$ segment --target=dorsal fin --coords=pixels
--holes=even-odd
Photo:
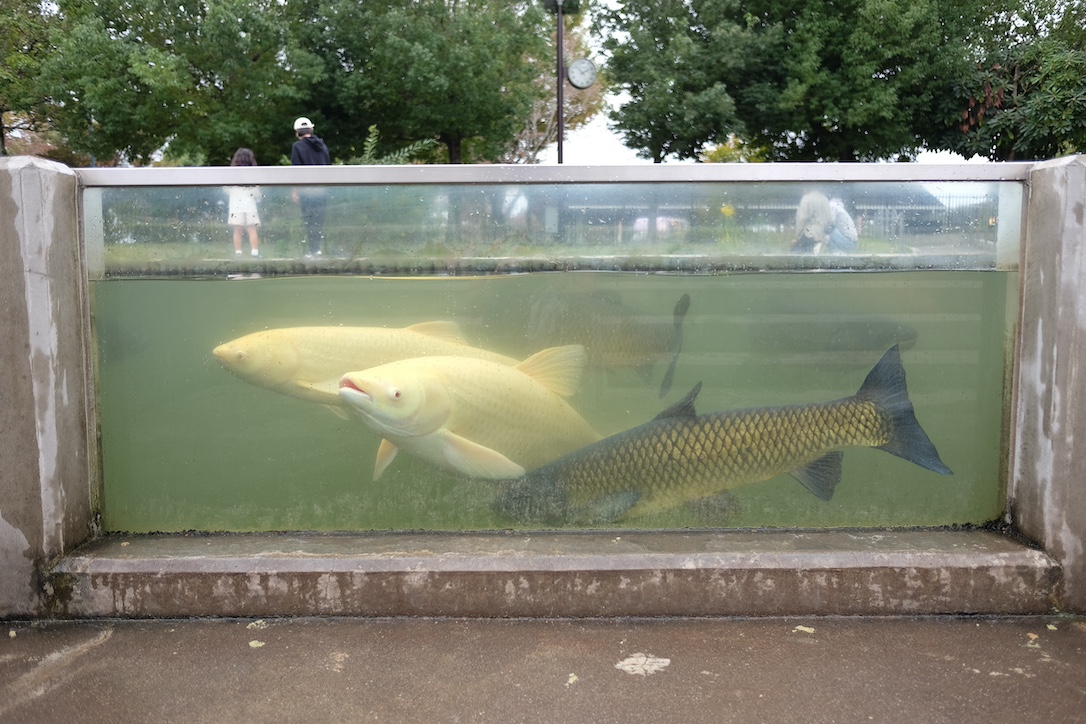
[[[583,345],[569,345],[544,349],[515,366],[520,370],[560,396],[567,397],[577,391],[587,359],[587,353]]]
[[[695,405],[695,400],[701,389],[702,384],[699,380],[686,396],[657,415],[654,419],[659,420],[671,418],[693,418],[697,416]]]
[[[433,321],[411,325],[405,328],[407,330],[446,341],[465,344],[459,325],[455,322],[449,321]]]

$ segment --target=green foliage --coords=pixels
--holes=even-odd
[[[603,14],[604,47],[610,54],[608,72],[615,85],[629,93],[631,100],[611,115],[629,147],[638,149],[639,155],[659,163],[666,157],[695,158],[706,144],[724,142],[730,134],[742,128],[734,97],[729,91],[725,78],[742,71],[745,51],[756,35],[724,21],[720,12],[723,3],[677,0],[664,0],[651,6],[641,4],[622,6]]]
[[[227,164],[237,146],[252,147],[258,156],[271,156],[291,131],[288,118],[319,71],[309,52],[295,44],[276,0],[224,0],[208,5],[177,0],[60,0],[63,19],[51,37],[56,49],[43,66],[43,82],[56,103],[55,122],[75,147],[106,157],[118,152],[134,163],[147,163],[167,142],[176,156],[203,152],[212,163]]]
[[[828,4],[818,1],[666,0],[665,5],[624,5],[604,15],[605,46],[611,54],[610,71],[616,84],[629,93],[631,100],[613,115],[628,144],[649,159],[697,158],[706,146],[723,143],[734,133],[769,151],[769,160],[866,160],[914,154],[935,122],[938,91],[967,58],[967,41],[979,9],[966,1],[951,14],[933,0],[847,0]]]
[[[315,113],[325,120],[325,136],[334,152],[355,154],[352,144],[365,137],[368,125],[376,124],[385,129],[391,144],[403,144],[422,138],[436,138],[445,146],[450,163],[499,158],[529,116],[532,104],[540,95],[535,82],[547,56],[547,19],[540,5],[489,0],[397,0],[359,5],[355,0],[328,0],[316,21],[326,27],[325,42],[336,51],[327,55],[329,85],[311,99]]]
[[[377,151],[379,133],[376,125],[371,125],[368,130],[368,134],[363,146],[363,152],[361,156],[349,159],[347,163],[353,165],[399,165],[407,163],[415,157],[436,145],[435,139],[426,139],[414,142],[394,151],[378,156]]]
[[[766,161],[769,154],[768,149],[755,146],[734,135],[725,142],[708,149],[699,157],[701,161],[707,163],[756,163]]]
[[[1024,3],[1015,11],[993,19],[981,61],[962,76],[945,108],[946,129],[934,145],[968,156],[979,155],[995,160],[1042,159],[1086,150],[1086,3],[1051,0]]]
[[[506,160],[521,147],[520,131],[538,124],[533,111],[553,88],[552,19],[537,0],[397,0],[364,4],[353,0],[62,0],[43,5],[36,0],[7,0],[0,10],[0,109],[6,122],[32,127],[38,118],[47,120],[73,149],[95,155],[100,162],[227,164],[237,147],[250,147],[264,164],[283,157],[293,141],[292,119],[303,114],[315,120],[335,159],[387,156],[401,150],[451,162]],[[367,130],[377,124],[385,135],[367,152]],[[599,110],[599,95],[571,117],[578,119]],[[438,138],[438,145],[413,146],[419,139]]]
[[[48,25],[51,19],[43,14],[40,3],[33,0],[6,0],[0,7],[0,155],[6,155],[8,131],[15,128],[24,132],[31,131],[41,124],[46,114],[46,99],[37,82],[41,64],[48,52]]]

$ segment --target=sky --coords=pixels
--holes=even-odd
[[[650,164],[651,160],[638,158],[635,151],[624,146],[619,136],[608,128],[608,120],[605,114],[600,114],[582,128],[572,131],[567,131],[563,144],[563,163],[577,165],[615,165]],[[948,152],[922,152],[917,159],[917,163],[956,163],[965,160],[959,155]],[[552,144],[540,157],[540,164],[551,165],[557,164],[557,144]],[[692,163],[692,161],[676,161],[672,159],[664,163]],[[968,162],[986,162],[983,158],[977,157]]]
[[[608,120],[605,114],[600,114],[582,128],[572,131],[567,131],[563,144],[563,163],[579,165],[614,165],[649,164],[652,160],[639,158],[634,150],[624,146],[619,136],[608,128]],[[550,165],[557,163],[557,144],[552,144],[541,156],[540,163]]]

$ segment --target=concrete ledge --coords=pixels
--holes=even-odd
[[[1054,611],[1060,569],[1047,555],[1003,536],[987,531],[783,532],[710,532],[525,534],[220,535],[113,537],[90,543],[65,558],[46,576],[51,613],[60,617],[323,616],[585,617],[622,616],[1034,614]]]

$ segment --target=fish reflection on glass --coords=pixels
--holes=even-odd
[[[851,447],[876,447],[939,474],[951,474],[916,418],[907,391],[897,346],[886,351],[855,395],[830,402],[791,406],[744,409],[697,415],[694,404],[700,383],[684,398],[650,422],[602,440],[518,479],[505,482],[494,507],[500,514],[520,522],[557,525],[642,517],[744,485],[765,481],[787,472],[820,499],[829,501],[841,477],[843,449]]]
[[[344,375],[338,393],[351,411],[382,438],[373,478],[379,478],[400,448],[442,469],[472,477],[496,479],[514,477],[600,439],[600,435],[564,400],[577,389],[586,359],[585,348],[577,345],[546,349],[513,366],[487,360],[445,356],[403,360]]]
[[[765,315],[757,319],[757,324],[752,330],[752,341],[757,349],[780,356],[789,355],[806,358],[816,357],[821,361],[850,361],[860,355],[876,353],[896,344],[901,350],[908,350],[914,346],[918,338],[918,331],[908,324],[887,316],[850,313],[816,314]]]
[[[519,360],[463,343],[458,325],[452,322],[437,321],[413,325],[405,328],[318,326],[270,329],[246,335],[216,347],[212,353],[228,371],[249,383],[284,394],[337,409],[341,403],[338,393],[340,377],[348,371],[368,368],[400,359],[440,355],[454,355],[484,359],[507,365],[515,365]]]
[[[682,323],[691,301],[689,295],[683,293],[669,316],[637,314],[612,296],[599,293],[566,295],[550,293],[532,302],[527,338],[537,347],[571,344],[581,344],[587,349],[589,367],[608,369],[634,369],[646,382],[650,380],[655,364],[668,359],[668,365],[660,386],[659,396],[663,398],[670,390],[682,344]]]

